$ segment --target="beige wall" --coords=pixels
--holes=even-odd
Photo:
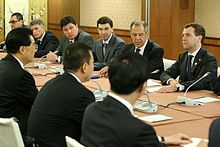
[[[80,25],[83,26],[87,26],[96,27],[96,20],[102,16],[108,16],[112,19],[114,24],[114,28],[121,29],[129,29],[129,26],[132,21],[137,19],[141,19],[141,0],[80,0]]]
[[[195,21],[201,24],[205,27],[207,36],[210,37],[216,37],[220,38],[220,4],[220,0],[196,0],[195,7]]]

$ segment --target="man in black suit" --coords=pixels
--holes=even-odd
[[[214,120],[211,125],[209,131],[209,138],[208,147],[219,147],[220,145],[220,138],[219,140],[220,132],[220,118],[218,118]]]
[[[164,70],[163,58],[164,52],[163,48],[161,47],[156,43],[151,40],[149,40],[149,34],[146,22],[142,21],[133,21],[130,26],[130,32],[131,38],[133,43],[127,44],[122,52],[128,52],[139,53],[139,54],[144,56],[145,60],[145,62],[149,65],[148,70],[145,66],[146,71],[147,69],[150,73],[149,77],[155,79],[159,79],[160,75]],[[108,67],[106,67],[100,71],[101,75],[107,76],[106,75],[108,68]]]
[[[219,76],[214,83],[213,89],[214,93],[220,96],[220,76]]]
[[[193,83],[204,75],[209,72],[209,75],[201,80],[196,84],[189,89],[192,90],[196,90],[205,89],[210,90],[213,84],[213,81],[216,79],[217,75],[217,63],[216,58],[203,47],[202,46],[203,41],[205,37],[205,31],[204,27],[198,24],[194,23],[190,23],[190,24],[185,25],[182,35],[182,42],[183,46],[186,51],[181,54],[180,54],[178,59],[172,66],[162,73],[160,78],[163,84],[167,84],[169,86],[165,86],[161,88],[158,92],[166,93],[167,92],[182,91],[189,87]],[[179,75],[179,81],[175,80]]]
[[[95,42],[93,50],[94,50],[94,59],[95,63],[94,64],[94,68],[95,70],[99,70],[109,64],[109,63],[112,59],[115,56],[122,52],[123,49],[125,45],[124,41],[113,33],[114,29],[113,26],[113,22],[109,17],[105,16],[103,16],[97,20],[97,28],[100,38]]]
[[[133,105],[136,100],[142,95],[144,91],[146,86],[147,74],[146,67],[146,63],[142,55],[130,53],[125,53],[118,56],[110,63],[109,70],[109,78],[111,89],[107,97],[102,101],[90,104],[86,109],[83,119],[82,132],[81,142],[86,146],[91,147],[106,147],[104,146],[113,147],[161,147],[166,145],[164,144],[182,144],[191,142],[187,136],[182,134],[178,134],[167,137],[157,137],[154,129],[149,125],[145,123],[137,118],[133,116]]]
[[[33,35],[38,46],[38,49],[36,53],[35,52],[35,57],[41,57],[48,54],[50,50],[51,51],[55,51],[59,44],[59,41],[55,35],[51,32],[45,30],[45,27],[43,21],[39,19],[34,19],[30,24]]]
[[[60,25],[63,32],[63,35],[61,36],[60,43],[58,47],[55,52],[51,52],[47,54],[47,60],[50,61],[55,62],[55,61],[60,63],[63,61],[63,57],[62,56],[63,52],[68,45],[75,42],[81,42],[87,45],[92,48],[93,48],[94,43],[91,35],[83,31],[78,28],[78,25],[75,19],[71,16],[67,16],[63,18],[62,18],[60,22]]]
[[[91,103],[95,101],[93,93],[83,86],[81,83],[89,80],[91,75],[93,71],[93,61],[92,48],[88,47],[88,46],[78,42],[71,44],[64,50],[64,69],[65,73],[62,75],[60,75],[49,81],[43,86],[36,99],[31,110],[30,117],[28,125],[28,135],[35,138],[39,146],[46,147],[66,147],[65,136],[69,136],[79,141],[81,134],[81,127],[83,114],[86,107]]]
[[[33,103],[38,92],[35,85],[35,82],[31,74],[25,70],[24,66],[33,60],[36,49],[35,42],[30,29],[24,28],[18,28],[11,30],[8,34],[6,38],[6,43],[7,53],[6,57],[0,61],[0,117],[7,118],[11,117],[15,117],[18,119],[18,123],[20,127],[22,135],[26,135],[26,128],[30,110]]]

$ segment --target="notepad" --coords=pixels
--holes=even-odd
[[[168,120],[171,120],[173,118],[165,115],[157,114],[158,115],[154,115],[141,117],[138,118],[144,121],[151,122],[153,123],[160,122]]]
[[[208,103],[213,102],[220,101],[220,99],[216,98],[208,97],[204,97],[202,98],[198,98],[193,101],[195,101],[203,103]]]
[[[199,144],[201,140],[209,142],[207,141],[209,140],[204,139],[206,140],[199,138],[193,137],[192,139],[191,137],[192,143],[184,145],[181,146],[186,147],[195,147]]]
[[[150,93],[150,92],[154,92],[158,91],[161,87],[160,85],[159,87],[147,88],[146,87],[146,91]]]
[[[160,86],[162,85],[158,83],[153,81],[154,80],[149,79],[148,81],[147,79],[147,86]]]

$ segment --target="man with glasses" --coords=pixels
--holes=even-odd
[[[0,117],[4,118],[15,117],[17,118],[21,131],[22,135],[26,134],[27,123],[29,115],[30,110],[37,94],[37,90],[34,79],[30,73],[25,70],[24,66],[30,62],[33,61],[36,48],[35,42],[30,29],[24,28],[18,28],[11,30],[8,34],[6,38],[6,47],[7,53],[6,57],[0,60]]]
[[[17,12],[12,14],[9,22],[11,29],[19,28],[26,27],[28,26],[24,25],[24,22],[22,14],[18,12]]]

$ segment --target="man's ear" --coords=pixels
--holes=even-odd
[[[20,46],[19,51],[22,55],[24,54],[25,50],[24,46]]]
[[[81,67],[81,71],[84,73],[86,73],[88,66],[87,62],[86,64],[85,62]]]

